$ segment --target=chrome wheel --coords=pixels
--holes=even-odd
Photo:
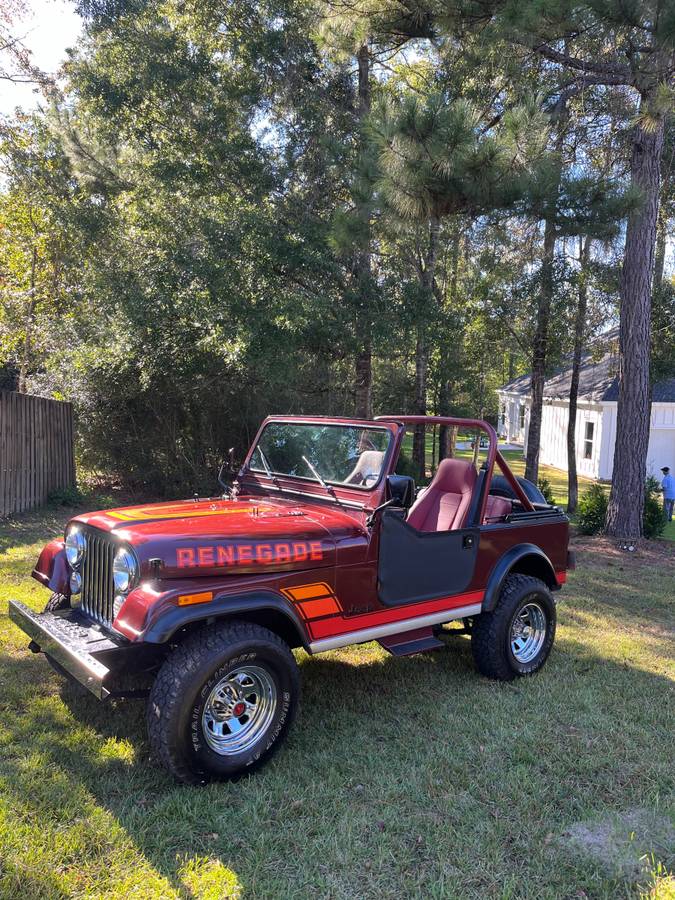
[[[546,614],[540,605],[534,602],[529,602],[521,608],[514,618],[511,625],[510,642],[512,654],[519,663],[523,664],[531,662],[540,651],[546,638],[547,626]]]
[[[267,671],[261,667],[248,665],[235,668],[215,685],[206,702],[202,716],[202,728],[205,740],[212,750],[221,755],[240,753],[252,747],[269,726],[275,713],[277,702],[277,691],[275,682]]]

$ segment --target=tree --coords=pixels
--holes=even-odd
[[[578,482],[576,462],[576,422],[581,358],[584,346],[588,303],[588,287],[589,263],[591,251],[591,237],[585,236],[580,239],[578,297],[574,319],[574,337],[569,398],[567,436],[568,484],[568,497],[567,512],[569,516],[576,512],[578,500]]]
[[[504,0],[499,0],[485,13],[472,9],[473,17],[468,19],[466,8],[443,5],[439,19],[454,31],[459,27],[484,27],[487,21],[500,40],[506,32],[513,42],[558,68],[570,82],[585,87],[630,88],[638,99],[637,119],[633,127],[630,172],[631,186],[642,194],[642,206],[631,213],[628,219],[620,292],[619,391],[614,469],[607,516],[607,532],[618,537],[634,537],[641,534],[650,411],[649,394],[649,356],[651,293],[659,193],[659,177],[666,117],[671,113],[675,55],[675,9],[672,0],[655,0],[627,6],[618,0],[601,4],[580,0],[562,6],[557,3],[521,2],[516,6]]]
[[[493,209],[512,207],[523,194],[528,169],[541,151],[547,130],[534,104],[513,109],[500,118],[498,129],[486,129],[480,114],[464,99],[451,100],[440,92],[421,97],[414,93],[382,100],[373,119],[373,138],[379,150],[380,177],[377,186],[382,202],[394,215],[424,224],[425,240],[417,252],[418,291],[416,329],[414,411],[419,416],[427,412],[428,332],[434,316],[429,314],[435,299],[435,279],[441,219],[467,213],[477,216]],[[425,429],[417,427],[414,435],[413,458],[420,477],[425,477]]]

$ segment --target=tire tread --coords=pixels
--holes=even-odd
[[[159,760],[176,779],[187,784],[203,784],[211,778],[206,771],[200,772],[187,765],[178,745],[178,733],[168,725],[182,702],[185,688],[203,663],[205,656],[230,649],[233,645],[250,643],[262,640],[275,645],[286,657],[292,668],[297,665],[288,645],[275,633],[264,627],[253,623],[235,620],[219,626],[204,626],[185,639],[164,662],[153,684],[148,701],[147,714],[147,727],[151,748]],[[163,711],[161,715],[153,713],[157,706]]]
[[[512,668],[503,647],[503,636],[513,613],[514,597],[529,590],[543,592],[550,597],[550,593],[545,583],[536,577],[519,574],[511,574],[505,580],[496,607],[490,612],[483,613],[475,618],[471,638],[472,651],[476,665],[481,674],[494,679],[505,681],[513,680],[519,673]]]

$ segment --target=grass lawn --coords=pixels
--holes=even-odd
[[[673,628],[675,624],[675,563],[662,544],[625,556],[601,538],[580,544],[579,565],[560,597],[558,638],[548,665],[538,677],[509,684],[493,683],[475,674],[466,637],[447,637],[448,651],[394,660],[374,643],[313,658],[298,651],[304,686],[301,713],[284,748],[264,771],[250,780],[198,789],[176,786],[149,758],[142,701],[101,703],[55,676],[44,659],[27,653],[25,636],[6,619],[6,599],[17,596],[38,610],[46,601],[45,590],[27,576],[43,541],[62,530],[66,513],[36,513],[0,526],[0,898],[207,898],[246,897],[303,898],[568,898],[675,897],[675,835],[673,743]]]

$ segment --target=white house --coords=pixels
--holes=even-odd
[[[576,457],[578,474],[611,481],[616,433],[618,386],[617,331],[603,337],[604,353],[599,345],[583,356],[581,362],[576,431]],[[541,431],[540,462],[567,470],[567,429],[569,417],[569,394],[571,375],[571,363],[554,374],[545,384]],[[647,473],[661,478],[660,468],[667,465],[675,472],[675,376],[657,383],[653,387],[650,433],[647,458]],[[531,403],[529,375],[523,375],[497,390],[500,404],[498,430],[510,442],[526,445]]]

